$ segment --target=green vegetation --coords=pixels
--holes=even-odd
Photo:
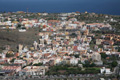
[[[93,50],[96,43],[96,39],[94,38],[92,38],[92,41],[90,43],[90,48]]]
[[[82,65],[85,67],[95,67],[97,66],[93,63],[89,63],[91,62],[87,60],[86,59],[85,64]]]
[[[75,58],[79,58],[80,54],[75,54],[75,56],[74,54]]]
[[[82,13],[80,16],[75,16],[75,18],[76,18],[80,21],[84,21],[88,23],[99,22],[104,22],[102,21],[106,20],[105,15],[101,14],[89,13],[85,13],[87,14]]]
[[[8,54],[7,52],[6,57],[9,58],[14,56],[14,54]]]
[[[9,62],[14,62],[15,58],[14,58]]]
[[[116,67],[118,65],[117,61],[114,61],[111,63],[112,67]]]
[[[33,66],[40,66],[44,64],[42,63],[35,63],[37,64],[33,64]]]
[[[77,34],[75,33],[73,33],[69,35],[73,38],[77,37]]]
[[[99,73],[100,69],[101,68],[89,67],[84,69],[86,70],[81,70],[81,68],[76,66],[64,65],[60,65],[58,66],[54,66],[50,68],[50,70],[45,74],[48,75],[57,75],[64,74],[62,75],[76,74],[95,74]]]
[[[100,53],[102,58],[105,59],[106,59],[107,55],[104,53]]]
[[[120,47],[118,47],[118,52],[120,52]]]
[[[109,59],[114,61],[115,60],[119,60],[119,58],[120,60],[119,55],[112,55],[109,57],[111,58]]]
[[[18,23],[17,28],[21,28],[21,24],[19,24]]]
[[[22,27],[22,29],[27,29],[24,27]]]
[[[114,29],[115,27],[117,31],[120,30],[120,26],[119,28],[120,25],[119,22],[110,22],[110,24]]]

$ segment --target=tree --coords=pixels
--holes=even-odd
[[[117,61],[114,61],[111,63],[112,67],[116,67],[118,65]]]
[[[48,41],[44,40],[44,44],[47,44],[47,42]]]
[[[9,58],[14,56],[14,54],[8,54],[7,52],[6,57],[8,57]]]
[[[85,64],[82,65],[85,67],[94,67],[97,66],[93,63],[89,63],[91,62],[87,60],[86,59]]]
[[[37,63],[39,64],[35,64],[32,66],[40,66],[44,64],[42,63]]]
[[[79,59],[78,64],[81,64],[81,60],[80,61]]]
[[[79,54],[75,54],[75,56],[74,54],[75,58],[79,58]]]
[[[93,62],[92,64],[91,62],[90,67],[95,67],[96,66]]]
[[[26,27],[22,27],[22,29],[26,29]]]
[[[69,35],[74,38],[78,36],[77,35],[76,33],[73,33]]]
[[[21,24],[18,24],[17,28],[20,28],[21,26]]]
[[[42,30],[42,28],[40,28],[39,31],[40,33]]]
[[[106,53],[100,53],[102,58],[105,59],[106,59],[107,56]]]
[[[15,58],[14,58],[9,62],[14,62]]]
[[[86,60],[84,65],[82,66],[87,67],[91,66],[90,65],[90,62],[87,60]]]
[[[118,52],[120,52],[120,47],[118,47]]]

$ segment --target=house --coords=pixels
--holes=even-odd
[[[96,39],[96,45],[100,45],[102,43],[102,39]]]
[[[78,58],[72,57],[70,60],[70,64],[75,65],[77,65],[79,60]]]
[[[83,32],[84,35],[88,35],[89,34],[89,30],[87,29],[84,31]]]
[[[79,67],[83,69],[83,64],[78,64],[78,68]]]
[[[55,60],[54,64],[57,65],[55,64],[60,64],[62,60],[61,57],[57,57]]]
[[[93,63],[98,66],[102,66],[103,65],[103,61],[97,61]]]
[[[112,71],[111,73],[110,68],[106,68],[104,67],[100,69],[101,74],[112,74]]]
[[[19,29],[19,32],[26,32],[26,29]]]
[[[5,59],[0,59],[0,64],[5,64],[10,62],[10,59],[4,58]]]
[[[103,49],[106,50],[111,50],[111,46],[109,45],[103,45]]]
[[[100,80],[106,80],[104,78],[100,78]]]
[[[2,70],[12,70],[16,72],[20,71],[21,70],[21,66],[4,66],[3,65]]]
[[[26,62],[22,60],[14,60],[14,64],[16,65],[23,66],[21,67],[26,66]]]
[[[17,72],[21,70],[21,66],[3,66],[0,71],[1,76],[2,75],[7,75],[5,74],[9,75],[12,75]]]
[[[105,25],[102,23],[90,23],[92,24],[87,24],[87,27],[91,27],[89,28],[94,27],[101,27]]]
[[[91,57],[93,61],[101,61],[101,56],[98,52],[94,52],[92,55],[92,57]]]
[[[53,60],[51,60],[44,65],[46,66],[51,66],[51,67],[55,65],[54,62],[56,61]]]
[[[38,75],[45,75],[45,73],[48,69],[48,66],[28,66],[26,67],[20,71],[19,72],[19,76],[20,76],[27,75],[25,76],[31,75],[35,75],[33,76]]]
[[[106,45],[113,45],[114,43],[114,41],[112,40],[107,40],[103,41],[103,44]]]
[[[41,63],[40,62],[40,60],[38,59],[34,59],[32,63],[35,64]]]

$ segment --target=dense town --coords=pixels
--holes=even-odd
[[[41,79],[43,80],[47,80],[51,79],[52,80],[85,80],[120,80],[120,38],[119,29],[116,24],[120,24],[120,17],[118,16],[105,15],[93,13],[86,13],[88,12],[82,13],[78,12],[66,13],[57,13],[53,14],[45,13],[31,13],[20,11],[16,12],[0,13],[0,80],[33,80],[31,79],[37,80]],[[30,32],[35,32],[36,33],[31,33],[26,36],[26,34]],[[7,36],[5,34],[11,35],[10,34],[12,33],[12,37],[10,36],[5,37]],[[19,37],[23,37],[21,38],[19,40]],[[7,42],[11,42],[12,43],[7,43]],[[33,30],[35,31],[30,31]]]

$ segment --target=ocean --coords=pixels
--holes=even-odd
[[[28,7],[28,11],[31,12],[42,12],[55,13],[70,12],[74,12],[78,11],[80,12],[84,12],[86,11],[91,13],[93,12],[101,14],[101,13],[104,14],[119,15],[120,15],[120,0],[0,0],[0,12],[4,12],[2,11],[9,12],[24,11],[26,12]]]

